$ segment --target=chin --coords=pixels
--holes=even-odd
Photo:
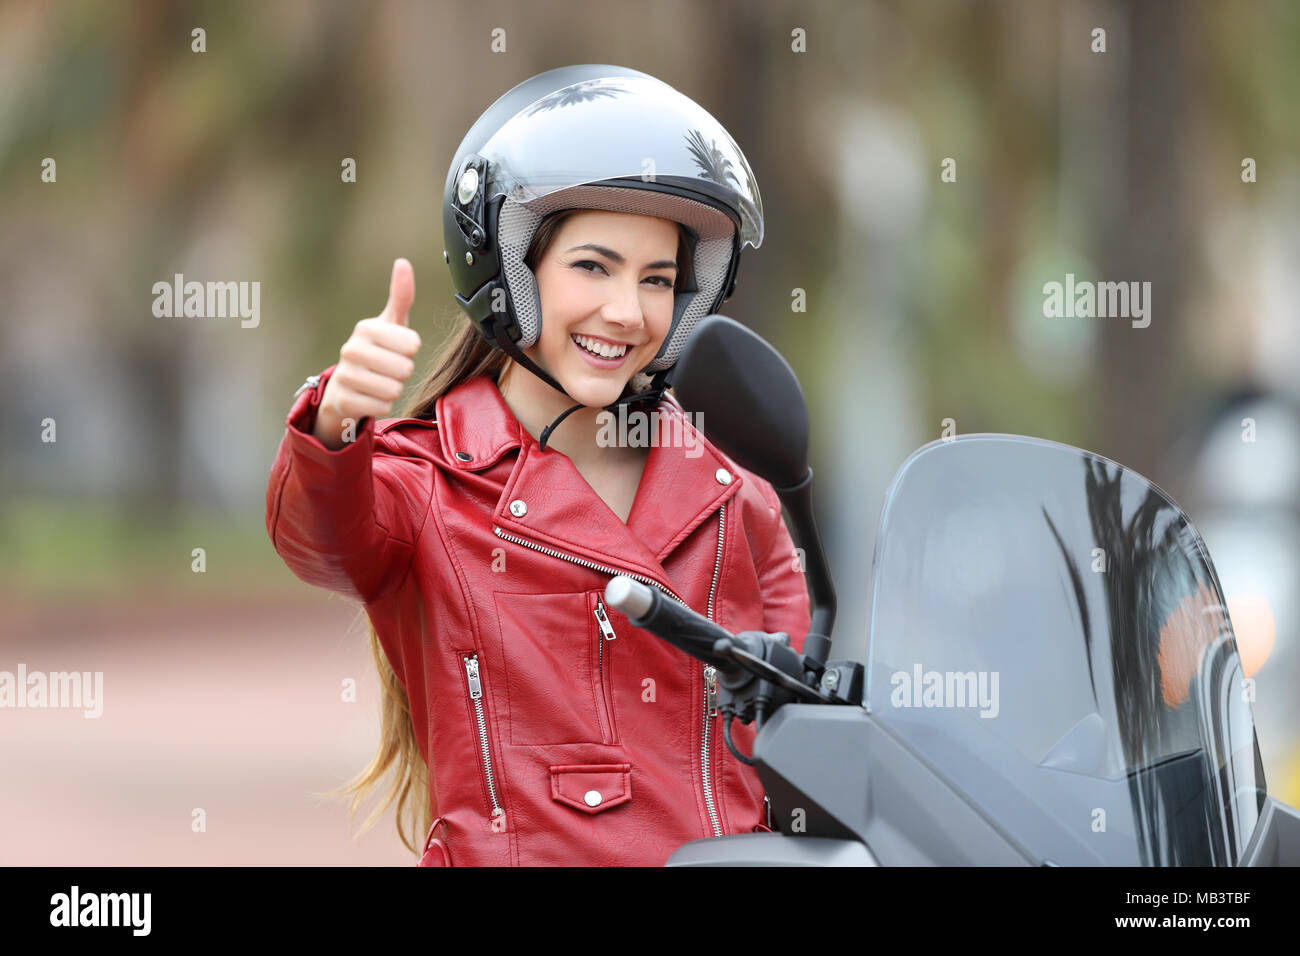
[[[601,408],[619,399],[623,394],[627,385],[626,381],[593,381],[586,376],[560,381],[567,392],[576,401],[588,407]]]
[[[624,377],[592,375],[584,368],[579,369],[565,369],[565,376],[559,380],[565,391],[572,395],[574,401],[595,408],[602,408],[612,402],[616,402],[627,387],[629,381]]]

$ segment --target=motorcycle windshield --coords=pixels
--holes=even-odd
[[[972,435],[932,443],[912,454],[893,481],[882,514],[875,553],[867,691],[871,713],[1034,861],[1062,865],[1236,865],[1249,841],[1267,796],[1251,707],[1253,683],[1245,678],[1219,583],[1203,541],[1184,513],[1158,487],[1114,462],[1067,446],[1018,436]]]

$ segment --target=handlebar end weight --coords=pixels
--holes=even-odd
[[[604,597],[606,602],[619,610],[630,618],[643,618],[653,607],[653,594],[650,588],[627,576],[620,575],[615,577],[607,584]]]

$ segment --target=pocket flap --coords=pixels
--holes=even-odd
[[[582,765],[557,765],[550,768],[552,797],[557,801],[589,814],[596,814],[630,800],[630,763]]]

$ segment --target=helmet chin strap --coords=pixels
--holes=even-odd
[[[513,360],[569,399],[574,400],[558,382],[523,353],[514,341],[497,326],[495,330],[497,343]],[[603,410],[614,412],[619,406],[636,404],[649,401],[657,404],[667,386],[668,369],[659,371],[654,375],[650,388],[645,391],[624,396],[603,407]],[[539,448],[544,451],[551,433],[565,418],[578,409],[584,407],[584,403],[579,402],[562,413],[542,431],[539,437]]]

